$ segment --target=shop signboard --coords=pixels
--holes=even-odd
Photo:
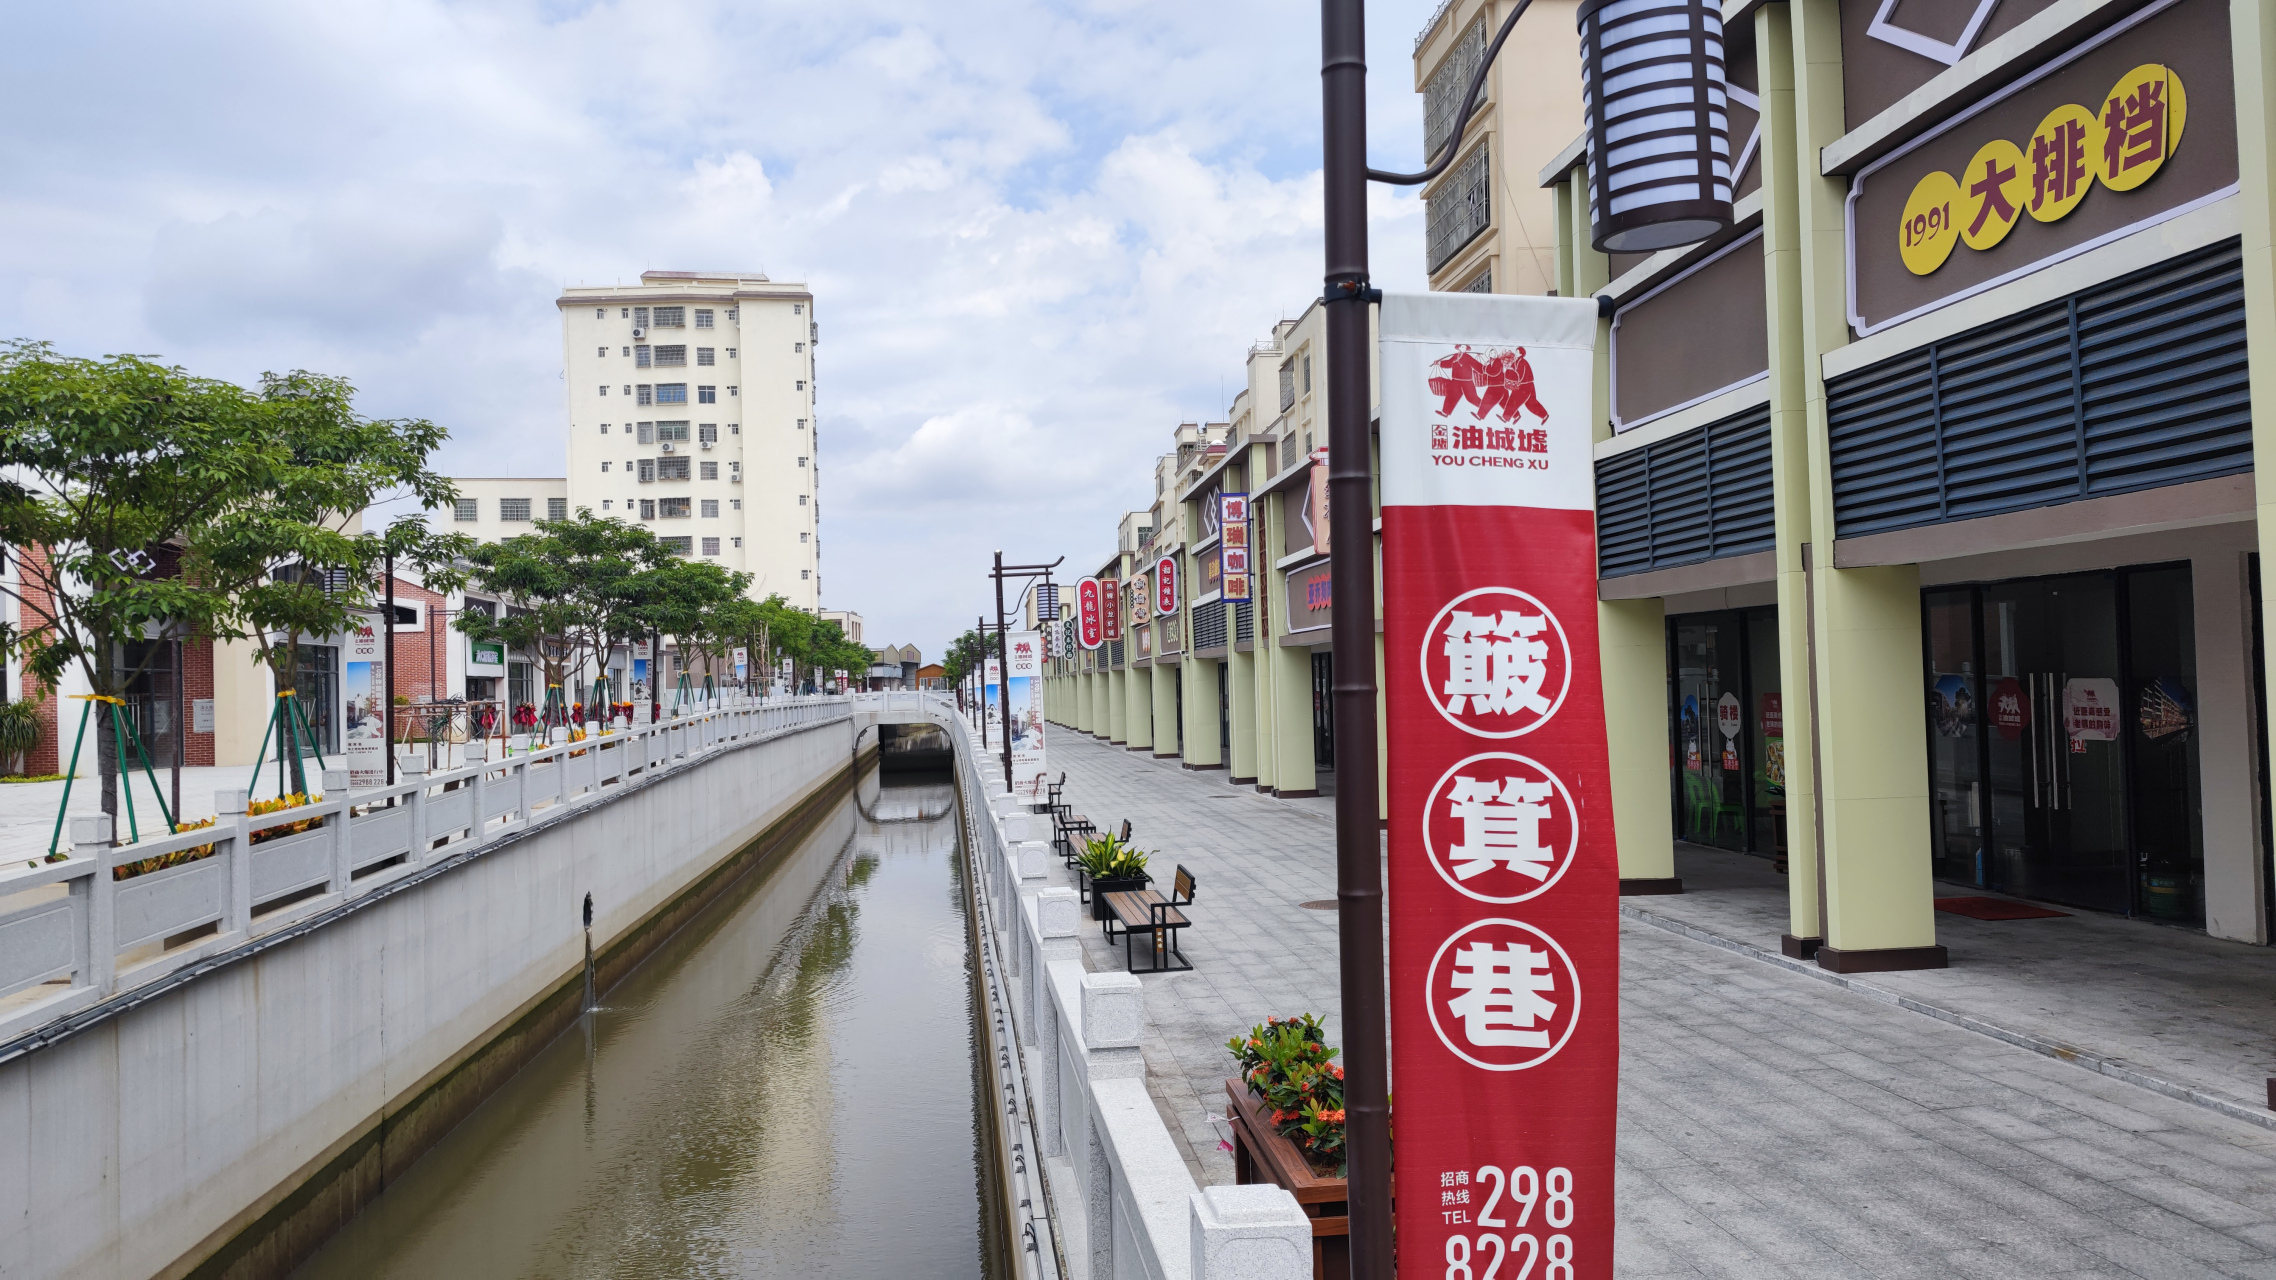
[[[1310,527],[1312,548],[1316,553],[1327,554],[1330,550],[1330,525],[1328,501],[1329,468],[1327,451],[1321,448],[1313,453],[1306,501],[1304,507],[1307,522]]]
[[[1393,1156],[1403,1191],[1395,1203],[1401,1255],[1431,1274],[1511,1274],[1530,1261],[1539,1274],[1600,1279],[1612,1275],[1614,1143],[1618,1070],[1618,880],[1598,653],[1591,405],[1597,314],[1594,300],[1451,294],[1385,295],[1380,311],[1384,611],[1389,805],[1389,970],[1393,1072],[1400,1101]],[[1464,373],[1482,367],[1508,375],[1488,388]]]
[[[1009,781],[1014,791],[1037,803],[1045,800],[1048,782],[1045,773],[1045,729],[1038,692],[1042,675],[1042,637],[1038,632],[1016,631],[1005,637],[1010,666],[1007,685],[1011,718],[1012,766]]]
[[[1219,548],[1213,547],[1199,557],[1201,594],[1205,596],[1222,593],[1222,571]]]
[[[1126,585],[1130,607],[1130,618],[1133,623],[1142,623],[1148,620],[1152,612],[1153,589],[1149,574],[1141,572]]]
[[[478,678],[504,676],[506,668],[505,648],[502,643],[474,641],[469,644],[468,664],[469,674]]]
[[[749,655],[747,647],[735,647],[732,652],[732,659],[735,678],[739,681],[748,679],[749,663]]]
[[[344,671],[344,750],[351,789],[358,790],[385,786],[388,734],[383,646],[374,620],[359,620],[352,625]]]
[[[1220,563],[1220,590],[1223,600],[1245,600],[1251,598],[1251,586],[1248,495],[1244,493],[1220,494],[1220,519],[1218,555]]]
[[[1103,638],[1107,644],[1123,640],[1123,608],[1121,600],[1121,585],[1116,579],[1100,579],[1104,629]]]
[[[2213,0],[2166,0],[2141,6],[2094,37],[1857,172],[1848,199],[1850,324],[1861,337],[2209,204],[2235,191],[2240,177],[2228,6]]]
[[[1154,571],[1154,579],[1156,596],[1155,605],[1156,611],[1164,616],[1176,613],[1179,603],[1178,561],[1174,555],[1164,555],[1157,560]]]
[[[1332,621],[1332,572],[1329,563],[1321,561],[1292,570],[1286,576],[1287,606],[1287,625],[1291,632],[1329,628]]]
[[[1083,650],[1096,650],[1103,644],[1105,635],[1103,592],[1102,584],[1096,578],[1084,578],[1079,581],[1077,588],[1078,604],[1077,608],[1078,642]]]

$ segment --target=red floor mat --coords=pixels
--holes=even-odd
[[[1934,906],[1936,910],[1980,920],[1997,921],[2065,917],[2071,914],[2012,900],[1980,896],[1934,898]]]

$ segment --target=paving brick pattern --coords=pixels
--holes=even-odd
[[[1621,1276],[1816,1277],[2276,1277],[2276,1134],[1650,926],[1624,921],[1619,1256]],[[1299,906],[1333,894],[1332,828],[1314,804],[1275,801],[1229,785],[1221,773],[1192,773],[1063,731],[1052,740],[1053,767],[1067,769],[1071,801],[1102,825],[1130,817],[1140,845],[1159,849],[1163,872],[1183,861],[1202,883],[1187,947],[1195,972],[1147,977],[1149,1087],[1200,1180],[1230,1182],[1231,1166],[1203,1115],[1220,1105],[1226,1037],[1272,1013],[1321,1012],[1338,1038],[1334,914]],[[1093,933],[1085,946],[1091,968],[1119,968],[1123,960]]]

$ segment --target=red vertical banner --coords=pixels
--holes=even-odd
[[[1156,611],[1164,616],[1174,614],[1179,607],[1180,593],[1178,578],[1178,562],[1175,556],[1165,556],[1159,558],[1155,566],[1154,579],[1157,596]]]
[[[1078,636],[1080,647],[1086,650],[1096,650],[1104,643],[1106,604],[1101,583],[1095,578],[1080,579],[1077,590],[1078,610]]]
[[[1618,889],[1598,645],[1591,411],[1596,313],[1594,300],[1441,293],[1385,296],[1380,324],[1385,678],[1389,815],[1389,948],[1398,1250],[1402,1277],[1611,1277],[1618,1062]]]

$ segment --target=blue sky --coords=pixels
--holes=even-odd
[[[863,612],[872,644],[915,642],[930,656],[988,600],[986,557],[1102,559],[1120,511],[1150,502],[1151,462],[1179,420],[1221,417],[1247,347],[1319,289],[1317,13],[1307,0],[1029,2],[1025,0],[835,0],[831,3],[346,0],[176,4],[91,2],[12,8],[0,24],[1,163],[0,335],[48,338],[70,353],[145,352],[232,380],[297,366],[350,376],[368,414],[434,418],[453,432],[441,464],[454,474],[560,474],[560,286],[634,280],[644,268],[754,268],[812,284],[817,297],[825,604]],[[1437,0],[1369,4],[1374,162],[1411,169],[1421,144],[1409,49]],[[1377,191],[1376,278],[1387,288],[1422,288],[1422,214],[1412,195]]]

